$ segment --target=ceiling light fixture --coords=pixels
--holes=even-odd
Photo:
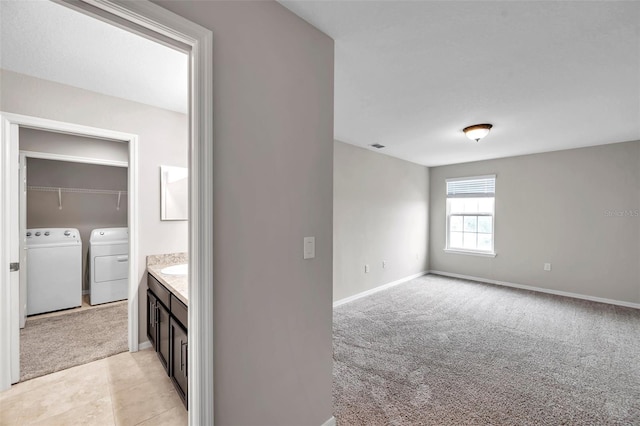
[[[487,136],[493,126],[490,124],[479,124],[475,125],[469,126],[463,129],[463,131],[468,138],[477,142],[481,139]]]

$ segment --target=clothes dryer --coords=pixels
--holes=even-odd
[[[93,230],[90,237],[89,258],[90,304],[93,305],[126,299],[128,298],[129,249],[128,228],[105,228]]]

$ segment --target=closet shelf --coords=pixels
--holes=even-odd
[[[27,190],[33,191],[52,192],[78,193],[100,194],[115,195],[123,194],[127,194],[127,190],[105,190],[97,189],[75,188],[54,187],[34,186],[27,186]]]
[[[62,193],[75,193],[94,194],[113,195],[117,195],[117,199],[116,210],[120,210],[121,202],[121,197],[123,194],[127,194],[127,191],[117,190],[88,189],[84,188],[72,188],[56,187],[34,186],[27,186],[27,191],[54,192],[58,194],[58,206],[59,210],[62,210]]]

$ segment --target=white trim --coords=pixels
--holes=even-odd
[[[128,193],[127,199],[129,238],[129,252],[134,255],[129,257],[129,279],[128,310],[129,314],[128,323],[129,328],[128,339],[129,350],[132,352],[137,352],[139,343],[139,308],[138,297],[139,281],[138,277],[139,263],[139,202],[138,157],[138,136],[132,135],[133,136],[129,141]]]
[[[430,269],[429,274],[445,276],[455,278],[492,284],[538,292],[579,299],[631,308],[640,309],[640,303],[635,303],[591,296],[575,293],[537,287],[490,279],[440,271]]]
[[[32,129],[45,129],[46,131],[90,137],[100,139],[108,139],[113,141],[128,142],[131,134],[121,132],[117,131],[93,127],[72,123],[64,122],[31,116],[29,116],[0,111],[1,114],[11,122],[20,126]]]
[[[28,294],[27,283],[27,271],[24,267],[27,263],[26,234],[18,235],[19,245],[19,261],[23,268],[19,275],[19,294],[18,298],[19,304],[19,324],[20,330],[26,326],[27,310],[27,298]],[[19,206],[18,209],[18,232],[27,229],[27,216],[26,212],[27,200],[27,192],[25,187],[27,182],[27,157],[23,154],[19,154],[18,187]],[[12,381],[19,380],[19,366],[17,367],[16,376],[12,377]],[[16,336],[15,344],[19,345],[19,336]],[[19,129],[15,129],[17,133],[15,137],[19,136]],[[20,354],[18,354],[18,359],[20,358]]]
[[[189,293],[190,299],[188,315],[189,327],[188,339],[189,391],[188,413],[190,426],[214,424],[214,374],[213,339],[214,331],[213,308],[213,130],[213,36],[211,31],[149,1],[103,0],[83,0],[79,2],[64,0],[54,0],[109,23],[151,38],[150,34],[141,32],[140,27],[190,47],[189,116],[190,123],[189,186],[190,211],[189,216]],[[105,11],[108,15],[96,14],[95,8]]]
[[[189,391],[189,426],[214,425],[214,322],[213,219],[214,215],[213,202],[213,65],[212,55],[213,49],[213,39],[211,31],[203,29],[192,44],[191,63],[191,84],[190,112],[191,130],[189,174],[190,203],[189,216],[190,253],[189,272],[189,343],[188,364],[190,369],[188,385]]]
[[[467,250],[455,249],[451,249],[445,248],[444,251],[448,253],[457,254],[468,255],[486,257],[492,257],[492,258],[497,256],[497,254],[493,252],[487,252],[475,251]]]
[[[158,34],[171,40],[176,41],[187,47],[197,46],[207,37],[211,35],[211,31],[147,0],[138,0],[134,2],[127,0],[80,0],[85,4],[121,18],[120,21],[104,15],[96,16],[90,8],[84,8],[72,0],[54,0],[57,2],[89,14],[103,21],[119,27],[123,27],[135,33],[166,45],[163,38],[156,38],[154,34]],[[134,26],[139,26],[151,32],[142,32]]]
[[[365,291],[339,300],[332,303],[334,308],[339,306],[353,301],[370,295],[378,292],[398,285],[411,280],[427,274],[429,271],[424,271],[393,281]]]
[[[15,368],[16,364],[12,352],[12,345],[16,345],[15,338],[14,326],[19,324],[19,311],[14,313],[13,298],[20,295],[13,296],[11,275],[8,265],[13,260],[12,246],[13,240],[11,232],[12,224],[12,216],[9,212],[15,207],[12,198],[12,184],[15,178],[13,176],[15,167],[12,167],[12,159],[16,161],[16,167],[18,158],[13,155],[12,133],[17,134],[15,125],[0,113],[0,136],[2,140],[0,147],[0,260],[0,369],[0,391],[7,389],[11,386],[12,380],[16,375]]]
[[[153,347],[152,346],[151,342],[149,340],[145,340],[147,341],[142,342],[138,345],[138,349],[141,350],[145,350]]]
[[[139,254],[138,249],[138,198],[139,194],[137,173],[138,155],[138,139],[137,135],[75,124],[4,112],[0,112],[0,118],[4,131],[1,136],[3,154],[0,163],[7,174],[11,173],[9,165],[12,157],[9,153],[13,150],[17,152],[19,142],[17,138],[13,141],[10,129],[22,127],[85,136],[102,139],[116,140],[128,143],[129,154],[128,185],[129,251],[133,254],[130,258],[129,270],[128,336],[129,350],[133,352],[138,351],[138,263]],[[0,340],[3,344],[0,350],[0,390],[8,389],[13,381],[10,376],[18,376],[16,365],[12,369],[12,374],[7,374],[5,363],[5,357],[15,364],[19,356],[19,343],[16,339],[6,340],[4,327],[8,327],[11,334],[19,325],[19,316],[11,311],[13,296],[10,292],[7,298],[3,297],[0,303],[0,318],[4,319],[8,314],[8,321],[3,321],[3,328],[0,328]],[[6,269],[2,268],[2,283],[0,293],[4,296],[9,282],[8,273],[3,273]],[[10,190],[8,178],[0,196],[5,203]],[[0,215],[4,218],[3,223],[9,218],[9,204],[4,205]],[[12,239],[3,237],[4,243],[10,247]],[[4,250],[1,261],[5,261]],[[3,229],[2,235],[6,235],[6,229]]]
[[[336,426],[336,420],[334,416],[331,417],[331,418],[324,422],[321,426]]]
[[[96,158],[75,156],[43,152],[21,150],[20,153],[24,154],[29,158],[34,158],[50,160],[81,163],[120,167],[128,167],[128,162],[123,161],[100,159]]]

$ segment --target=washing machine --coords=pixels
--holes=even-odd
[[[26,246],[27,250],[27,315],[31,315],[82,306],[82,245],[79,230],[70,228],[36,228],[27,230]]]
[[[94,305],[121,300],[128,298],[129,251],[128,228],[110,228],[94,229],[91,234],[89,245],[89,270],[90,292],[90,304]]]

